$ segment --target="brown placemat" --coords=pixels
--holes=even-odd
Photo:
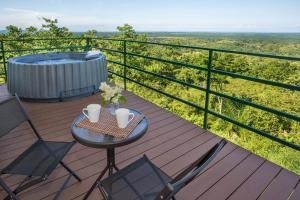
[[[110,114],[107,110],[102,108],[100,113],[100,117],[98,122],[96,123],[92,123],[86,118],[84,118],[84,119],[75,125],[78,127],[85,128],[95,132],[99,132],[100,133],[109,135],[120,138],[127,138],[128,136],[138,124],[144,117],[144,115],[139,114],[135,116],[131,122],[129,123],[127,127],[122,129],[118,127],[116,118],[115,116]]]

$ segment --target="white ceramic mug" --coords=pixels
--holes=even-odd
[[[88,118],[91,123],[95,123],[98,122],[100,114],[101,106],[102,105],[96,104],[91,104],[89,105],[85,108],[83,108],[82,113]],[[85,112],[86,110],[87,112],[87,113]]]
[[[116,115],[117,123],[119,128],[126,128],[128,124],[132,121],[135,115],[133,114],[135,113],[130,113],[128,109],[122,108],[116,110]]]

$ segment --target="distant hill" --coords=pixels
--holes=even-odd
[[[300,33],[262,33],[240,32],[231,32],[233,33],[227,32],[229,33],[221,32],[140,32],[142,33],[146,33],[150,37],[186,37],[202,39],[209,40],[220,39],[224,39],[245,40],[251,39],[260,40],[266,40],[279,41],[277,40],[284,41],[291,41],[295,42],[296,41],[300,42]]]
[[[176,37],[180,37],[193,38],[209,40],[220,39],[224,39],[245,40],[253,39],[257,40],[282,41],[280,42],[287,41],[300,42],[300,33],[263,33],[241,32],[138,32],[138,33],[142,34],[146,34],[150,37],[159,38],[171,37],[170,38]],[[98,36],[105,37],[109,37],[115,34],[117,32],[98,32]],[[72,32],[76,35],[81,35],[85,32]]]

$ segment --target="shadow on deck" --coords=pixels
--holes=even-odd
[[[300,199],[300,191],[299,176],[249,152],[229,142],[211,164],[203,171],[199,177],[178,193],[177,198],[187,200],[194,199],[219,200],[223,199],[234,200],[262,199],[275,200],[295,200]],[[174,176],[182,170],[221,139],[219,137],[137,96],[130,92],[126,92],[129,107],[136,109],[147,115],[150,124],[148,131],[144,137],[136,142],[116,149],[116,160],[119,167],[123,167],[145,154],[158,166],[168,174]],[[44,139],[48,140],[63,141],[73,140],[69,128],[71,123],[85,105],[92,103],[97,103],[99,99],[98,94],[78,100],[59,103],[31,103],[25,102],[24,104],[34,123]],[[106,153],[104,149],[95,149],[76,144],[65,158],[65,162],[80,175],[83,180],[80,184],[73,179],[64,191],[60,199],[81,199],[95,180],[106,164]],[[0,170],[28,147],[35,139],[28,126],[24,124],[5,137],[0,139]],[[52,199],[68,173],[59,166],[45,183],[36,186],[20,194],[20,198],[25,200]],[[21,177],[5,175],[5,180],[12,188],[20,181]],[[0,89],[0,101],[7,98],[6,87],[4,84]],[[102,199],[100,194],[96,189],[89,199]],[[0,188],[0,200],[5,194]]]

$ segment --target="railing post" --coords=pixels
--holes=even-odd
[[[124,40],[123,43],[123,68],[124,66],[123,73],[124,89],[125,90],[127,90],[127,82],[126,84],[127,78],[127,47],[126,40]]]
[[[213,50],[209,50],[209,54],[207,68],[207,72],[206,89],[205,103],[204,120],[203,125],[204,129],[207,129],[208,117],[209,101],[210,90],[211,80],[211,74],[212,62]]]
[[[2,56],[3,66],[4,70],[5,82],[7,82],[7,75],[6,60],[5,55],[4,42],[5,41],[1,40],[1,48]]]
[[[87,37],[86,40],[86,49],[84,50],[89,51],[91,47],[91,38]]]

